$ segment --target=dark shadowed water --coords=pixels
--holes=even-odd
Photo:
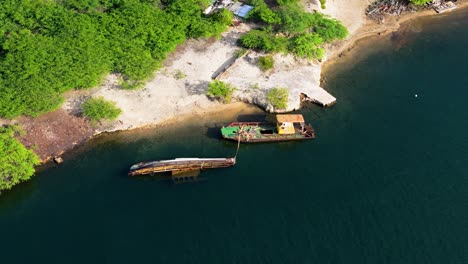
[[[468,263],[468,13],[464,12],[446,17],[432,18],[423,23],[414,21],[405,34],[393,36],[391,41],[376,41],[371,45],[382,47],[359,59],[345,58],[343,64],[327,74],[324,86],[339,99],[338,104],[326,110],[313,106],[301,111],[316,127],[318,139],[309,142],[251,145],[242,145],[238,159],[238,165],[233,168],[203,172],[204,181],[194,184],[177,185],[149,178],[139,179],[126,177],[127,168],[136,161],[180,157],[223,157],[235,153],[236,144],[220,140],[213,122],[155,129],[141,134],[125,133],[102,138],[92,143],[94,147],[85,147],[61,166],[50,168],[40,173],[32,180],[0,196],[0,263],[370,263]]]

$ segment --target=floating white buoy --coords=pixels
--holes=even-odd
[[[414,97],[417,98],[418,96],[418,94],[415,94]]]

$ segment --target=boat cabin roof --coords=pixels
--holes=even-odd
[[[292,122],[295,123],[303,123],[305,122],[303,116],[300,114],[279,114],[281,115],[277,115],[276,118],[278,123]]]

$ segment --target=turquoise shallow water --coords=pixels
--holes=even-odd
[[[372,45],[382,47],[359,59],[344,58],[343,66],[328,74],[324,86],[340,100],[329,110],[311,106],[301,112],[314,124],[318,138],[314,141],[276,144],[242,145],[237,166],[228,169],[203,171],[204,181],[194,184],[177,185],[149,178],[137,179],[126,177],[127,168],[136,161],[180,157],[221,157],[234,154],[236,144],[220,140],[214,124],[208,123],[155,129],[142,134],[120,134],[96,140],[71,157],[62,166],[45,169],[32,180],[0,196],[0,245],[2,263],[468,263],[468,112],[465,105],[468,94],[468,14],[464,12],[447,17],[432,18],[423,23],[415,22],[406,34],[393,36],[391,41],[378,41]]]

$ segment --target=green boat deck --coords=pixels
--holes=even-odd
[[[307,139],[307,137],[297,129],[295,134],[285,134],[281,135],[277,133],[277,129],[275,125],[271,124],[242,125],[232,125],[222,127],[221,132],[223,138],[234,140],[236,141],[239,140],[239,133],[241,142],[262,142],[273,141],[294,140]]]

